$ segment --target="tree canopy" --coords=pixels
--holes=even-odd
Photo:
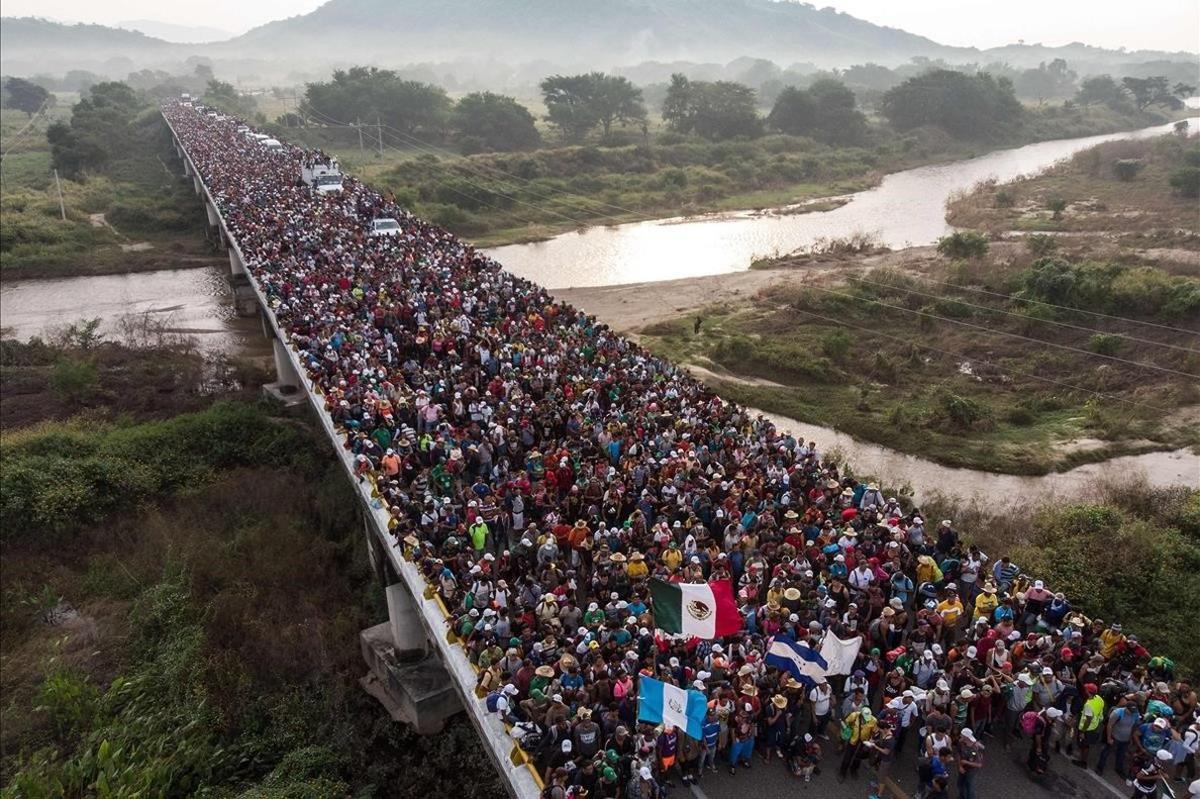
[[[20,77],[11,77],[5,80],[3,87],[5,107],[23,111],[29,114],[33,114],[40,110],[53,96],[42,86]]]
[[[1075,96],[1075,102],[1085,107],[1093,105],[1104,105],[1114,110],[1126,110],[1131,108],[1129,95],[1123,86],[1110,75],[1104,74],[1089,77],[1083,80]]]
[[[1015,97],[1012,82],[1005,78],[996,78],[987,73],[970,74],[939,69],[911,78],[884,94],[881,107],[889,122],[899,130],[907,130],[925,125],[935,125],[958,137],[967,138],[990,138],[1009,129],[1021,120],[1023,109]]]
[[[1152,105],[1157,105],[1170,110],[1181,110],[1184,106],[1183,99],[1195,93],[1196,87],[1181,82],[1171,86],[1169,78],[1165,76],[1153,76],[1144,78],[1130,77],[1123,78],[1122,83],[1131,96],[1138,109],[1142,110]]]
[[[70,123],[57,122],[47,130],[47,138],[51,145],[53,165],[66,176],[75,176],[87,170],[102,169],[112,161],[120,159],[142,144],[135,126],[137,116],[148,106],[128,85],[120,82],[103,82],[95,85],[73,108]]]
[[[1058,58],[1048,63],[1043,62],[1036,68],[1024,70],[1018,74],[1013,82],[1015,93],[1021,96],[1035,98],[1040,100],[1069,97],[1074,93],[1078,76],[1068,65],[1064,59]]]
[[[719,140],[742,136],[751,137],[762,135],[763,123],[757,112],[757,100],[754,90],[742,84],[728,81],[691,81],[684,75],[676,73],[672,77],[662,109],[663,119],[671,130],[682,133],[693,133],[709,139]]]
[[[547,119],[569,139],[580,140],[599,125],[605,138],[609,137],[615,124],[645,123],[646,115],[642,91],[626,78],[599,72],[571,76],[555,75],[545,78],[540,85],[544,102],[548,110]]]
[[[379,122],[407,134],[422,134],[440,136],[444,131],[449,115],[451,103],[444,90],[432,85],[403,79],[393,70],[357,66],[346,70],[336,70],[329,81],[307,83],[303,104],[305,111],[316,118],[346,123],[360,121],[365,124]]]
[[[452,127],[466,151],[509,151],[533,148],[539,144],[540,138],[533,115],[513,98],[489,92],[475,92],[462,97],[455,106],[452,116]]]
[[[810,136],[823,142],[853,144],[861,141],[866,131],[866,118],[856,107],[856,96],[844,83],[832,78],[817,79],[807,90],[789,86],[780,95],[767,119],[767,123],[772,129],[793,135]]]

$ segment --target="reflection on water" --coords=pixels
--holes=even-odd
[[[206,351],[231,351],[259,347],[262,340],[261,325],[257,318],[242,319],[236,315],[225,270],[216,266],[196,269],[166,270],[128,274],[37,280],[5,281],[0,288],[0,319],[4,328],[18,338],[52,334],[54,330],[83,319],[100,318],[102,331],[110,335],[116,334],[122,316],[144,314],[164,322],[172,330],[189,334]]]
[[[691,221],[659,220],[566,233],[548,241],[496,248],[488,252],[510,271],[550,288],[613,285],[724,273],[746,269],[755,257],[790,252],[824,239],[845,237],[858,233],[874,234],[883,244],[893,248],[929,244],[950,230],[943,217],[946,200],[954,193],[991,178],[1003,181],[1041,170],[1082,149],[1113,139],[1148,137],[1170,132],[1172,124],[1139,131],[1039,143],[958,162],[924,167],[891,174],[875,189],[855,194],[849,203],[832,211],[797,215],[765,216],[749,212],[702,217]],[[1200,119],[1189,120],[1194,132]]]

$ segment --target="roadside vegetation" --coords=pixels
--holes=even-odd
[[[759,408],[846,431],[862,439],[946,464],[1006,473],[1039,474],[1128,453],[1200,445],[1200,324],[1200,280],[1116,255],[1101,261],[1087,245],[1069,247],[1035,238],[1019,243],[991,243],[975,232],[946,237],[939,248],[865,257],[833,249],[758,264],[795,271],[796,279],[776,282],[751,299],[731,303],[715,297],[696,333],[694,316],[643,328],[640,338],[655,351],[709,370],[725,396]],[[1088,311],[1170,326],[1175,330],[1097,317]]]
[[[356,683],[364,668],[357,644],[358,631],[387,616],[382,594],[372,579],[349,487],[310,428],[237,391],[206,391],[189,350],[128,348],[91,342],[82,323],[70,340],[19,344],[4,340],[0,384],[6,398],[41,379],[44,397],[70,390],[81,411],[64,419],[62,405],[48,402],[42,415],[28,405],[17,420],[6,414],[0,437],[0,551],[6,570],[0,601],[0,692],[0,783],[5,797],[68,797],[133,795],[262,797],[425,796],[431,783],[464,797],[491,797],[500,792],[469,724],[460,718],[438,736],[423,738],[396,724]],[[89,364],[90,380],[59,382],[56,364]],[[135,377],[165,390],[132,399],[123,391]]]
[[[9,107],[0,112],[6,150],[3,168],[3,196],[0,200],[0,269],[5,279],[114,273],[212,264],[212,251],[205,239],[205,217],[200,201],[177,173],[169,138],[152,98],[121,83],[96,83],[74,104],[57,103],[35,119]]]

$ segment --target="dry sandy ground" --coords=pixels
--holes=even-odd
[[[609,286],[560,289],[553,292],[555,297],[584,310],[621,332],[635,330],[657,322],[669,320],[711,306],[731,302],[744,302],[768,286],[796,281],[811,280],[844,270],[864,270],[885,266],[910,266],[933,255],[934,247],[918,247],[859,258],[812,260],[799,265],[768,270],[754,270],[674,280]]]

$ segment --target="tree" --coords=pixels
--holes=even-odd
[[[709,139],[720,140],[741,136],[754,137],[762,134],[762,121],[757,112],[756,94],[753,89],[742,84],[729,81],[692,81],[677,73],[672,79],[663,108],[663,117],[673,131],[684,133],[693,133]]]
[[[1169,179],[1169,184],[1185,198],[1194,199],[1200,197],[1200,167],[1188,166],[1175,171]]]
[[[451,103],[444,90],[433,85],[402,79],[395,71],[357,66],[346,70],[335,70],[330,81],[307,83],[302,107],[305,114],[336,123],[353,123],[358,120],[373,124],[377,121],[410,136],[419,134],[440,137],[444,131],[451,107]]]
[[[1020,122],[1023,110],[1014,93],[1012,83],[1005,78],[995,78],[986,72],[972,75],[949,70],[937,69],[909,79],[886,93],[882,100],[882,110],[892,125],[901,130],[907,130],[924,125],[937,125],[953,135],[965,138],[988,138],[1002,134]]]
[[[1109,75],[1105,74],[1090,77],[1083,80],[1078,91],[1075,96],[1075,102],[1081,106],[1103,105],[1118,111],[1129,108],[1129,96],[1124,87]]]
[[[452,116],[452,126],[457,135],[464,144],[469,141],[478,142],[480,149],[499,151],[521,150],[536,147],[540,140],[533,115],[513,98],[489,92],[475,92],[462,97],[455,106]]]
[[[118,82],[103,82],[95,85],[73,108],[70,124],[57,122],[47,130],[54,166],[65,175],[73,177],[84,171],[104,168],[108,163],[126,156],[145,145],[135,126],[135,118],[147,106],[128,85]]]
[[[813,82],[807,89],[817,107],[817,138],[826,143],[859,144],[866,133],[866,121],[864,116],[856,107],[856,96],[842,81],[830,78],[823,78]]]
[[[1058,58],[1048,63],[1042,62],[1037,68],[1024,70],[1013,80],[1016,95],[1042,100],[1053,98],[1063,98],[1071,96],[1075,89],[1077,74],[1069,68],[1065,60]]]
[[[569,139],[579,140],[596,127],[600,127],[605,138],[609,137],[614,124],[645,123],[646,113],[641,90],[624,77],[597,72],[569,76],[553,75],[543,80],[540,86],[548,112],[547,119]]]
[[[939,239],[937,243],[937,250],[939,254],[955,259],[968,259],[973,260],[981,258],[987,254],[989,247],[989,243],[985,235],[975,231],[957,231],[952,234]]]
[[[6,96],[6,107],[26,112],[31,115],[37,112],[52,99],[50,93],[43,87],[23,78],[11,77],[4,82],[4,92]]]
[[[1195,87],[1180,82],[1171,87],[1168,76],[1154,76],[1145,78],[1129,77],[1122,78],[1122,84],[1132,97],[1138,110],[1143,110],[1152,105],[1158,105],[1170,110],[1181,110],[1184,106],[1183,99],[1195,93]]]
[[[771,129],[792,135],[803,136],[811,135],[817,129],[817,105],[808,91],[788,85],[779,95],[766,121]]]

